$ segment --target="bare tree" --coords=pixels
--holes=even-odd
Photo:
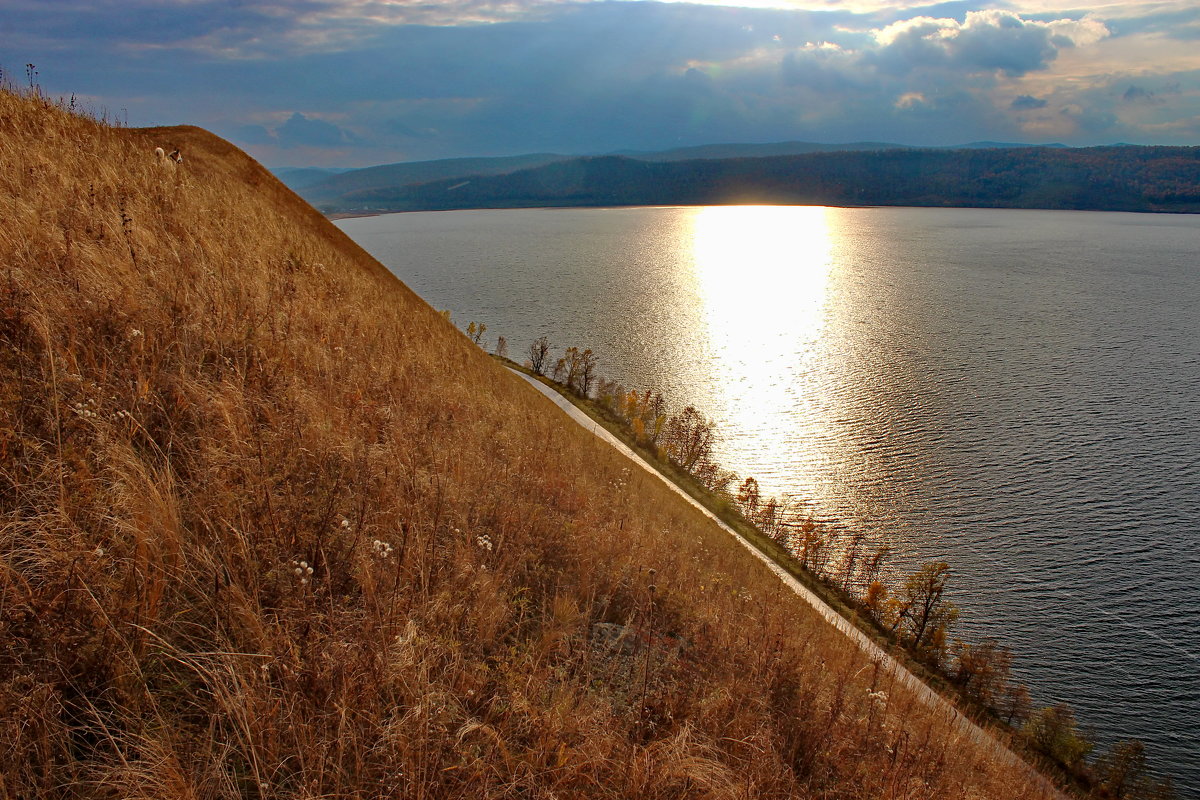
[[[545,374],[546,361],[548,357],[550,349],[550,344],[546,336],[541,336],[530,345],[528,352],[530,359],[530,364],[531,368],[535,374],[540,376]]]
[[[652,395],[647,388],[647,422],[651,432],[649,436],[651,444],[657,445],[666,423],[666,402],[661,392],[656,392]]]
[[[598,360],[591,349],[586,349],[578,354],[579,365],[578,368],[578,386],[579,394],[584,397],[590,396],[591,388],[596,376],[595,371]]]
[[[568,347],[560,361],[565,367],[565,377],[563,381],[567,387],[581,397],[588,397],[596,379],[596,368],[598,360],[591,349],[580,350],[576,347]]]
[[[565,350],[564,356],[559,362],[564,365],[565,371],[565,376],[562,381],[569,390],[578,393],[578,387],[580,367],[580,350],[576,347],[570,347]]]
[[[822,572],[827,558],[826,537],[823,529],[819,527],[810,515],[799,524],[798,548],[802,568],[818,573]]]
[[[857,528],[851,535],[849,544],[843,554],[842,565],[842,574],[840,582],[843,591],[850,592],[852,587],[861,550],[866,538],[866,533]]]
[[[900,629],[901,634],[907,637],[915,649],[934,656],[940,655],[937,651],[944,646],[946,632],[957,619],[959,612],[955,604],[945,600],[944,594],[950,570],[947,562],[940,561],[926,563],[922,568],[908,577],[898,602],[897,615],[892,630]]]
[[[868,583],[863,602],[873,618],[881,624],[886,624],[886,605],[889,595],[888,587],[882,581],[873,580]]]
[[[997,711],[1009,725],[1021,724],[1028,718],[1031,708],[1031,698],[1027,687],[1022,684],[1009,684],[1006,688]]]
[[[1096,777],[1107,792],[1118,800],[1157,800],[1176,796],[1168,782],[1154,781],[1148,769],[1144,744],[1139,740],[1118,741],[1097,760],[1095,767]]]
[[[623,386],[616,381],[606,379],[601,376],[596,376],[596,399],[602,407],[620,413],[625,394]]]
[[[954,648],[957,660],[953,678],[967,693],[986,706],[997,708],[1002,704],[1012,662],[1012,652],[993,638],[985,638],[976,645],[958,641]]]
[[[703,416],[695,407],[689,405],[680,414],[671,416],[667,422],[667,445],[675,461],[686,470],[691,471],[702,461],[710,459],[715,437],[714,424]]]
[[[862,584],[868,586],[877,581],[882,571],[884,564],[890,553],[890,546],[886,543],[879,546],[867,560],[863,567],[862,573]]]
[[[744,482],[740,485],[736,497],[737,501],[742,511],[748,518],[752,518],[758,509],[761,496],[758,483],[754,477],[747,477]]]
[[[789,519],[791,515],[789,510],[792,500],[787,494],[780,497],[768,496],[765,501],[760,503],[759,511],[754,518],[755,523],[761,531],[777,541],[785,541],[789,533]]]
[[[1035,749],[1069,766],[1077,765],[1093,748],[1092,742],[1077,729],[1073,712],[1068,706],[1062,704],[1042,709],[1031,716],[1023,728],[1024,734]]]

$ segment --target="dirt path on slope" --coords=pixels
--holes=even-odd
[[[526,381],[578,423],[656,477],[737,541],[762,562],[793,591],[807,602],[828,622],[844,634],[871,659],[878,662],[886,674],[912,691],[921,702],[949,720],[961,736],[998,753],[1016,769],[1028,773],[1049,797],[1067,800],[1067,796],[1056,788],[1049,780],[983,728],[957,710],[951,703],[927,685],[892,656],[775,562],[661,473],[606,429],[552,388],[526,374],[511,370]]]

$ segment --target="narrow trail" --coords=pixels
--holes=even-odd
[[[877,662],[890,678],[904,685],[924,704],[947,719],[961,736],[997,753],[1015,769],[1027,773],[1043,791],[1045,797],[1068,800],[1067,795],[1060,791],[1044,776],[987,731],[957,710],[951,703],[931,688],[885,650],[770,558],[660,472],[606,429],[552,388],[521,372],[510,370],[530,384],[579,424],[616,449],[646,471],[657,478],[741,544],[768,567],[777,577],[818,612],[826,621],[844,634],[873,661]]]

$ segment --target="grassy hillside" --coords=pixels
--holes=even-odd
[[[676,497],[557,413],[531,388],[501,368],[360,249],[242,152],[198,128],[119,130],[71,115],[42,99],[0,93],[0,636],[0,797],[193,798],[439,797],[588,798],[1033,798],[1041,794],[995,755],[951,734],[898,686],[874,682],[875,670],[760,565]],[[153,147],[183,150],[181,167],[159,164]]]

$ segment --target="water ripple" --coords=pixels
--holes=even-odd
[[[600,354],[605,375],[693,402],[717,419],[726,436],[722,456],[741,475],[753,474],[767,490],[795,493],[820,517],[866,531],[905,554],[897,570],[934,558],[949,559],[967,633],[1000,636],[1018,655],[1018,671],[1042,703],[1067,701],[1102,740],[1145,739],[1152,762],[1191,796],[1200,797],[1200,384],[1200,218],[1179,216],[951,209],[655,209],[452,212],[345,220],[342,227],[437,308],[451,308],[459,321],[483,320],[516,350],[543,333],[559,347],[584,343]]]

